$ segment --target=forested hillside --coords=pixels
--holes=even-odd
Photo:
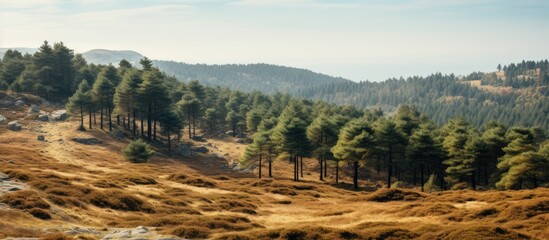
[[[310,97],[334,96],[326,100],[351,104],[343,107],[319,100],[311,101],[280,93],[269,95],[259,92],[247,93],[226,88],[204,86],[197,81],[184,83],[166,75],[152,65],[152,61],[146,58],[140,60],[140,70],[124,60],[116,66],[90,64],[61,43],[50,44],[45,42],[35,54],[23,56],[18,51],[9,51],[1,61],[0,76],[2,90],[20,93],[31,93],[52,101],[64,102],[72,117],[79,120],[81,130],[97,127],[110,131],[114,128],[123,129],[131,139],[142,139],[159,147],[165,146],[171,151],[172,141],[179,142],[184,134],[191,139],[197,137],[197,130],[205,133],[228,132],[233,135],[249,136],[251,141],[241,159],[242,167],[263,166],[262,160],[267,162],[270,168],[273,161],[288,161],[294,165],[294,180],[298,181],[303,175],[303,158],[314,158],[318,160],[320,178],[326,175],[326,168],[335,169],[337,183],[340,169],[351,165],[354,189],[358,189],[360,172],[367,171],[387,174],[387,188],[394,184],[405,183],[435,189],[489,188],[508,189],[535,188],[549,183],[549,145],[545,129],[529,125],[525,127],[508,125],[501,121],[512,119],[516,125],[521,125],[532,116],[546,127],[547,118],[539,113],[547,110],[547,96],[537,91],[543,86],[530,87],[531,95],[491,94],[459,81],[455,76],[434,75],[426,78],[411,78],[407,80],[392,80],[381,83],[356,83],[326,85],[314,88],[319,94],[310,90],[300,91],[302,95],[314,94]],[[364,110],[353,106],[381,103],[397,105],[403,102],[417,103],[418,108],[412,105],[400,105],[394,114],[388,115],[381,108]],[[482,128],[476,128],[466,119],[475,119],[477,111],[484,114]],[[422,112],[440,117],[435,119],[442,127],[438,126]],[[465,118],[457,117],[443,122],[442,118],[463,114]],[[377,95],[363,93],[377,89]]]
[[[161,61],[155,60],[154,65],[169,75],[175,76],[179,80],[187,82],[191,80],[198,80],[203,84],[211,86],[219,86],[247,92],[258,91],[269,93],[281,92],[284,93],[294,93],[299,89],[305,88],[309,86],[331,83],[347,83],[352,81],[346,79],[333,77],[308,70],[267,64],[235,64],[217,65],[195,64],[180,63],[171,61]]]
[[[548,78],[520,89],[512,88],[497,88],[485,89],[468,84],[468,80],[459,78],[453,75],[434,74],[426,77],[412,77],[405,79],[390,79],[383,82],[339,83],[333,83],[299,90],[297,96],[324,100],[332,103],[343,104],[351,104],[361,108],[379,107],[388,112],[392,112],[401,104],[410,104],[415,106],[439,125],[457,116],[461,116],[479,128],[490,120],[496,120],[508,125],[539,126],[545,129],[549,129],[549,111]],[[481,73],[477,73],[479,78],[487,78]]]
[[[281,92],[306,98],[319,99],[332,103],[355,106],[361,108],[380,108],[391,114],[401,104],[413,105],[440,125],[452,118],[459,116],[464,117],[476,127],[480,127],[492,118],[508,125],[538,126],[549,130],[549,99],[549,78],[547,74],[549,67],[547,60],[537,62],[533,61],[525,61],[497,67],[497,71],[488,73],[475,72],[463,77],[451,75],[435,74],[424,77],[410,77],[406,79],[391,79],[381,82],[355,82],[312,72],[307,70],[265,64],[233,65],[219,65],[191,64],[157,60],[152,63],[168,75],[185,82],[196,80],[205,85],[227,87],[244,92],[259,91],[267,93]],[[102,51],[104,58],[115,64],[124,57],[114,52]],[[85,53],[84,57],[91,63],[107,63]],[[137,63],[135,56],[130,62]]]

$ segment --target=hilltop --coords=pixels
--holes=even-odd
[[[124,59],[133,64],[136,65],[138,64],[140,59],[144,57],[143,55],[137,52],[129,50],[115,50],[97,49],[93,49],[82,53],[83,57],[90,63],[107,65],[110,64],[117,65],[123,59]]]
[[[27,237],[99,239],[103,237],[122,238],[126,235],[141,236],[147,238],[175,236],[194,239],[208,238],[221,239],[472,239],[548,239],[546,221],[549,216],[549,190],[540,187],[534,190],[473,192],[469,190],[422,193],[412,189],[375,189],[375,185],[363,185],[360,191],[350,191],[346,183],[334,184],[332,177],[320,182],[314,175],[306,174],[300,183],[292,182],[289,170],[292,166],[284,161],[275,162],[274,178],[256,179],[256,174],[229,168],[246,146],[230,136],[205,136],[205,142],[184,139],[184,143],[206,147],[210,152],[182,156],[168,153],[164,144],[153,144],[156,154],[147,164],[133,164],[122,158],[121,149],[129,142],[125,137],[118,138],[115,133],[94,128],[84,132],[76,131],[77,121],[36,121],[36,115],[28,115],[34,103],[45,114],[60,108],[31,95],[21,95],[8,98],[10,102],[20,101],[17,106],[1,107],[0,113],[8,119],[0,124],[0,160],[1,184],[17,183],[19,188],[0,193],[0,237]],[[6,122],[18,119],[23,130],[13,131],[7,129]],[[306,159],[306,172],[315,172],[316,160]],[[97,139],[85,145],[72,139]],[[45,136],[45,141],[36,140],[39,135]]]

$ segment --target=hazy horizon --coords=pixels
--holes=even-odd
[[[0,47],[37,47],[45,40],[52,42],[62,41],[76,52],[83,52],[93,49],[132,50],[154,59],[191,63],[222,64],[234,64],[265,63],[309,69],[313,71],[354,80],[382,81],[392,77],[426,75],[436,72],[462,74],[478,71],[494,71],[498,63],[505,64],[527,60],[546,59],[549,55],[549,47],[545,42],[549,37],[549,17],[545,14],[549,8],[549,3],[534,0],[526,1],[463,1],[401,0],[392,2],[347,0],[342,1],[320,0],[179,0],[135,1],[78,0],[74,1],[56,0],[33,1],[29,0],[12,1],[0,0]]]

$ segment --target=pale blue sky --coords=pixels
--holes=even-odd
[[[151,58],[210,64],[262,62],[304,68],[357,81],[363,80],[380,81],[390,77],[425,75],[436,72],[463,74],[478,70],[491,72],[498,63],[506,64],[524,59],[536,60],[549,58],[549,1],[535,0],[397,0],[393,1],[327,0],[151,0],[147,1],[125,0],[0,0],[0,47],[38,47],[43,40],[62,41],[78,53],[96,48],[137,51]]]

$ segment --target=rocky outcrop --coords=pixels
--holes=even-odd
[[[112,233],[106,235],[101,239],[103,240],[118,239],[148,239],[152,237],[154,237],[155,234],[151,232],[148,228],[141,226],[139,226],[133,229],[124,229],[116,230]]]
[[[3,115],[0,115],[0,124],[7,120]]]
[[[58,110],[51,112],[50,116],[53,121],[63,121],[67,119],[68,117],[67,110]]]
[[[12,121],[8,123],[8,129],[13,131],[17,131],[21,130],[22,126],[19,122],[15,120],[16,121]]]

